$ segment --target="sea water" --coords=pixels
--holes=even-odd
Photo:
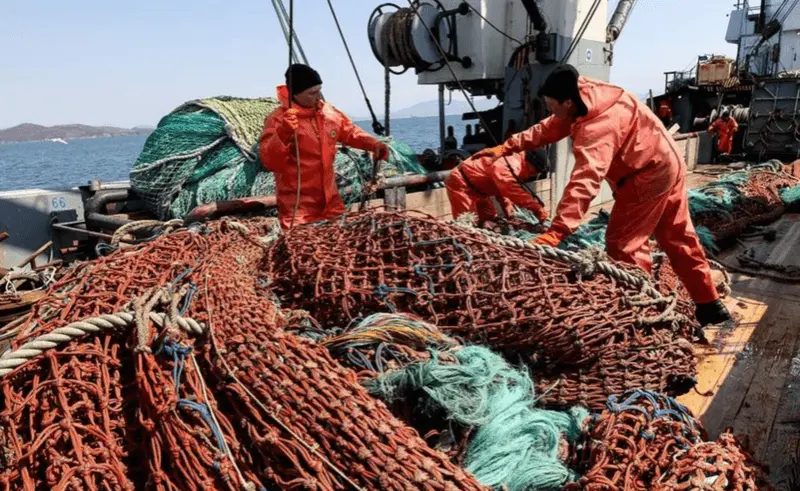
[[[140,136],[71,140],[66,144],[50,141],[0,144],[0,191],[34,188],[61,189],[87,184],[92,179],[107,181],[127,180],[132,166],[142,149],[148,136]],[[434,117],[396,119],[391,122],[391,133],[394,138],[411,146],[414,150],[421,152],[427,148],[439,148],[438,118]],[[456,135],[459,140],[463,137],[465,124],[459,116],[449,116],[446,123],[454,126]],[[371,131],[370,122],[357,122],[364,130]]]

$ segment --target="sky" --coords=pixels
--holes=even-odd
[[[26,122],[48,125],[77,123],[120,126],[155,125],[161,117],[186,100],[218,95],[250,97],[273,96],[275,86],[282,83],[289,53],[270,0],[135,0],[0,0],[0,129]],[[663,72],[691,67],[699,53],[735,55],[735,46],[723,41],[733,0],[640,0],[616,46],[611,81],[637,94],[663,91]],[[368,114],[325,0],[295,0],[295,27],[311,64],[323,75],[325,98],[350,115]],[[374,7],[383,2],[368,0],[332,0],[374,106],[383,106],[383,69],[372,54],[366,36],[366,23]],[[399,109],[437,98],[436,87],[418,86],[414,74],[392,77],[392,108]],[[610,0],[609,15],[618,0]]]

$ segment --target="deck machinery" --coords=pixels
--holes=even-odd
[[[608,0],[421,0],[404,5],[384,4],[375,9],[368,23],[368,36],[375,58],[388,70],[396,74],[414,69],[419,85],[435,85],[439,87],[441,149],[444,149],[444,103],[446,90],[464,91],[468,97],[482,96],[496,98],[500,103],[490,111],[464,113],[463,120],[477,120],[487,133],[477,146],[462,148],[462,152],[501,142],[507,135],[529,127],[547,116],[543,101],[537,97],[538,88],[557,63],[566,62],[575,66],[581,74],[597,79],[608,80],[613,57],[613,47],[636,0],[621,0],[607,24]],[[563,141],[550,148],[551,177],[556,201],[567,183],[574,163],[569,142]],[[605,184],[598,201],[610,200],[610,190]]]

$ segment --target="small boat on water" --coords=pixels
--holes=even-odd
[[[68,144],[68,142],[61,138],[53,138],[49,140],[48,141],[56,143],[67,144]]]

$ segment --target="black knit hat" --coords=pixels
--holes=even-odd
[[[578,81],[579,75],[577,70],[572,66],[568,64],[563,64],[556,67],[545,80],[538,93],[540,97],[549,97],[561,103],[570,99],[576,103],[581,102],[578,86]]]
[[[292,95],[298,94],[308,89],[317,85],[321,85],[322,81],[319,73],[312,68],[304,64],[293,64],[287,70],[285,74],[286,79],[286,83]]]

